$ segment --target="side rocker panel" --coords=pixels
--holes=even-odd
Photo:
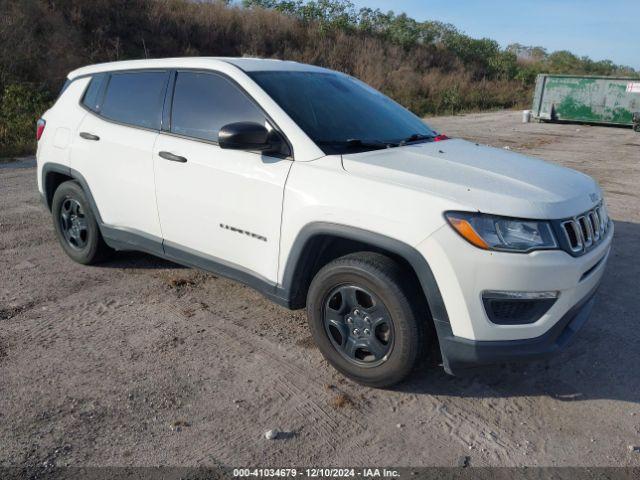
[[[439,335],[447,329],[449,318],[438,286],[430,267],[422,255],[415,249],[409,245],[389,237],[373,232],[343,225],[321,222],[308,224],[299,233],[289,253],[284,273],[283,285],[276,285],[246,270],[227,263],[220,259],[206,257],[197,252],[192,252],[179,245],[175,245],[137,231],[115,228],[104,224],[90,189],[82,174],[71,168],[58,164],[48,163],[43,166],[42,179],[44,184],[48,172],[58,172],[73,178],[79,182],[86,194],[104,239],[109,246],[118,250],[132,250],[145,252],[177,263],[211,272],[240,282],[258,291],[273,301],[288,308],[292,308],[292,298],[306,260],[303,256],[307,245],[316,236],[331,236],[365,243],[393,253],[405,259],[415,271],[427,300],[431,315]],[[45,187],[43,201],[50,210],[49,195]],[[444,350],[442,351],[445,370],[450,371]]]
[[[81,173],[69,167],[53,163],[47,163],[43,166],[42,179],[45,186],[43,201],[50,211],[51,206],[47,200],[50,196],[46,189],[46,184],[45,180],[48,173],[55,172],[71,177],[79,183],[84,191],[90,204],[103,237],[108,246],[117,250],[130,250],[143,252],[190,267],[197,268],[226,277],[244,284],[258,291],[273,301],[288,308],[290,306],[288,297],[283,296],[285,292],[274,284],[253,273],[219,259],[203,255],[198,252],[194,252],[184,247],[165,242],[160,238],[143,233],[135,230],[112,227],[104,224],[88,183]]]

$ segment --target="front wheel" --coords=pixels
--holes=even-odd
[[[308,320],[312,336],[325,358],[341,373],[359,383],[375,387],[389,387],[401,381],[410,373],[420,354],[427,346],[424,336],[424,320],[417,319],[415,305],[416,295],[406,281],[407,275],[395,261],[381,254],[364,252],[338,258],[321,269],[310,284],[307,300]]]

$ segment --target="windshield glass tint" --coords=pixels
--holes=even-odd
[[[419,118],[378,91],[355,79],[342,74],[327,72],[299,72],[266,71],[248,73],[326,153],[336,153],[353,151],[353,140],[368,142],[397,143],[415,134],[432,137],[436,134]],[[352,146],[339,145],[352,140]],[[360,151],[368,148],[361,145]]]

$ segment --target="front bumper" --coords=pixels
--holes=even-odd
[[[521,254],[481,250],[467,243],[446,225],[416,247],[429,265],[442,297],[444,315],[433,315],[445,369],[449,373],[467,366],[540,358],[553,353],[566,345],[574,334],[585,322],[593,304],[593,297],[602,279],[610,251],[614,230],[612,224],[606,237],[597,247],[578,258],[560,250],[538,251],[527,254]],[[531,323],[513,324],[498,324],[491,321],[483,305],[482,294],[486,290],[521,292],[558,292],[557,300],[539,319]]]
[[[447,373],[453,374],[462,369],[475,366],[517,361],[541,359],[550,356],[567,345],[578,331],[586,322],[591,312],[595,299],[596,286],[592,291],[566,313],[552,328],[539,337],[519,340],[493,341],[478,341],[457,337],[453,333],[449,322],[436,321],[435,324],[440,344],[444,368]]]

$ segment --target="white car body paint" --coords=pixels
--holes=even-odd
[[[151,131],[120,125],[88,113],[81,122],[78,132],[84,132],[99,136],[99,141],[87,140],[76,135],[70,158],[70,167],[82,173],[89,185],[104,222],[111,226],[133,231],[137,231],[160,238],[161,234],[156,204],[152,152],[158,133]]]
[[[154,148],[155,178],[158,210],[165,240],[249,270],[270,281],[275,281],[277,273],[281,214],[285,183],[293,161],[288,159],[270,159],[251,152],[223,150],[216,145],[167,135],[160,135]],[[164,160],[157,155],[161,151],[166,151],[189,158],[188,165]],[[252,233],[260,238],[239,234],[226,226]]]
[[[53,108],[43,115],[48,124],[38,147],[38,183],[43,195],[42,173],[45,163],[67,165],[84,176],[105,225],[164,240],[248,272],[270,284],[283,285],[286,265],[301,230],[318,221],[377,233],[416,249],[429,265],[442,296],[455,337],[481,341],[530,339],[544,334],[597,284],[602,276],[613,235],[613,227],[596,248],[577,258],[562,250],[534,251],[527,254],[480,250],[462,239],[447,223],[443,212],[461,210],[526,219],[557,220],[576,216],[594,207],[603,197],[596,181],[581,173],[520,154],[454,139],[442,142],[423,143],[347,155],[326,155],[281,107],[244,72],[255,70],[327,71],[293,62],[251,59],[183,58],[120,62],[84,67],[69,74],[71,83]],[[195,69],[222,73],[237,83],[265,111],[290,142],[294,158],[272,158],[250,152],[223,150],[215,144],[117,124],[85,110],[79,102],[92,74],[139,69]],[[560,291],[558,301],[537,322],[523,325],[498,325],[489,321],[480,298],[484,290],[534,291]],[[186,164],[165,161],[157,154],[164,150],[190,159]],[[99,135],[99,143],[79,138],[79,131]],[[582,276],[595,266],[589,277]]]
[[[445,142],[422,143],[389,150],[380,150],[344,156],[344,165],[346,170],[356,175],[368,178],[380,178],[386,181],[446,198],[463,205],[466,209],[520,218],[549,219],[564,218],[587,210],[594,205],[588,194],[595,193],[601,194],[596,182],[585,174],[534,158],[502,149],[483,146],[459,139],[452,139]]]
[[[88,77],[71,83],[55,104],[55,108],[48,110],[42,117],[48,122],[42,137],[38,143],[37,154],[38,160],[45,154],[47,162],[68,166],[70,153],[77,134],[80,123],[87,113],[79,104],[78,100],[83,94],[90,80]],[[59,130],[67,130],[71,133],[65,148],[59,148],[55,143]],[[43,161],[37,161],[39,190],[43,192],[43,186],[41,186]]]

